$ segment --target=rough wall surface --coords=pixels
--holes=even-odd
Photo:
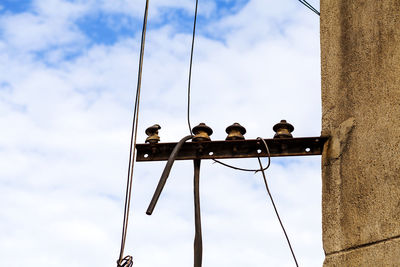
[[[400,83],[400,0],[321,0],[321,41],[323,133],[332,136],[324,151],[322,162],[323,184],[323,242],[326,255],[325,266],[400,266]]]
[[[325,262],[325,266],[330,266],[361,267],[367,266],[380,267],[386,267],[391,266],[396,267],[400,266],[400,239],[391,240],[380,243],[373,246],[368,246],[357,249],[333,254],[327,256]]]

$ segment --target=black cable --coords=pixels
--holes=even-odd
[[[229,168],[233,168],[232,169],[241,171],[252,172],[256,173],[262,171],[259,169],[250,169],[242,168],[231,165],[228,164],[218,160],[214,159],[213,158],[214,163],[217,163]],[[264,168],[265,171],[268,168]]]
[[[231,165],[228,164],[215,159],[213,159],[214,163],[217,163],[230,168],[241,171],[253,172],[256,173],[262,171],[264,171],[269,168],[270,164],[270,157],[268,157],[268,166],[263,169],[250,169],[242,168]],[[266,153],[267,152],[269,156],[270,154],[269,149],[265,141],[265,140],[260,137],[258,137],[257,140],[261,140],[263,142],[266,149]]]
[[[259,157],[257,157],[259,163],[263,178],[266,189],[274,209],[276,215],[279,221],[281,227],[283,231],[285,236],[292,255],[296,265],[298,267],[298,263],[290,241],[283,224],[277,209],[268,185],[265,173],[263,168],[262,163]],[[268,152],[269,163],[268,166],[269,168],[270,160],[270,156],[268,147],[265,141],[262,139],[265,146]]]
[[[192,135],[188,135],[181,139],[175,146],[169,157],[165,167],[161,176],[159,182],[146,212],[147,216],[152,214],[160,196],[163,189],[166,183],[167,179],[169,175],[174,162],[181,148],[185,142],[193,138],[193,136]]]
[[[126,190],[124,210],[123,227],[122,232],[120,253],[119,258],[117,262],[117,266],[132,266],[132,257],[128,255],[124,258],[123,256],[124,252],[126,239],[130,207],[132,188],[132,180],[135,158],[136,145],[139,111],[140,101],[140,97],[142,74],[143,62],[145,42],[147,23],[148,12],[149,0],[146,0],[144,15],[142,32],[141,39],[141,46],[139,60],[138,75],[136,95],[135,98],[134,111],[132,123],[132,128],[130,146],[130,153],[129,157],[128,170]]]
[[[313,6],[306,1],[304,0],[299,0],[300,4],[301,3],[312,11],[318,15],[320,15],[320,12],[313,7]]]
[[[310,4],[305,0],[298,0],[298,1],[308,8],[319,16],[320,16],[320,12],[317,10]]]
[[[190,112],[191,90],[191,85],[192,67],[193,59],[194,47],[195,37],[196,27],[198,8],[198,0],[196,0],[195,9],[192,38],[191,49],[188,80],[188,87],[187,92],[188,90],[187,99],[187,121],[189,129],[190,134],[192,134],[192,129],[190,121]],[[213,161],[216,162],[227,167],[229,167],[237,170],[255,172],[261,171],[259,170],[245,169],[232,166],[225,163],[223,163],[217,160]],[[319,16],[320,16],[320,12],[317,10],[310,4],[305,0],[297,0],[301,3]]]
[[[195,35],[197,18],[198,2],[198,0],[196,0],[195,11],[193,27],[193,31],[191,48],[190,63],[189,67],[188,86],[188,90],[187,109],[187,120],[190,133],[191,134],[192,134],[192,130],[190,122],[190,105],[191,85],[191,81],[192,69],[193,57],[194,49]]]
[[[281,227],[283,231],[288,244],[292,255],[296,265],[298,267],[298,265],[297,260],[292,247],[288,236],[277,209],[271,193],[266,179],[265,170],[266,170],[270,167],[271,161],[270,157],[271,159],[269,148],[267,144],[263,138],[259,137],[256,139],[262,141],[263,144],[266,149],[268,157],[268,162],[266,167],[264,168],[261,161],[259,157],[257,157],[260,167],[261,168],[256,170],[246,169],[240,168],[226,164],[217,160],[213,160],[216,162],[227,167],[237,170],[243,171],[262,172],[263,178],[267,192],[269,196],[273,206],[276,215],[279,221]]]

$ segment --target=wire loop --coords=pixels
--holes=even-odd
[[[120,261],[119,259],[117,262],[117,267],[132,267],[133,265],[133,260],[132,256],[128,256],[130,255],[127,256]]]

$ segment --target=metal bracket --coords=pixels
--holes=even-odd
[[[178,160],[211,159],[242,158],[264,157],[268,156],[265,148],[260,140],[252,139],[250,140],[237,140],[215,141],[188,142],[184,143],[176,159]],[[318,137],[290,138],[284,138],[264,139],[269,148],[271,157],[292,156],[300,156],[321,155],[324,143],[329,139],[325,135]],[[150,161],[161,161],[168,160],[170,154],[177,143],[158,143],[154,144],[136,144],[137,154],[136,160],[141,162]]]

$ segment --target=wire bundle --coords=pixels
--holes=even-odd
[[[122,231],[121,245],[119,258],[117,261],[117,267],[129,267],[133,266],[133,258],[129,255],[124,257],[124,252],[126,240],[130,207],[132,188],[132,182],[135,157],[139,110],[142,73],[144,50],[148,12],[149,0],[146,0],[143,24],[142,33],[137,84],[137,88],[136,92],[131,136],[127,183],[126,189],[123,224]],[[268,152],[268,165],[264,168],[261,162],[260,158],[258,158],[260,169],[246,169],[232,166],[217,160],[213,160],[217,163],[240,171],[262,172],[263,177],[267,192],[269,196],[278,219],[287,241],[296,265],[298,265],[295,255],[284,227],[281,220],[268,186],[264,171],[270,167],[270,158],[268,146],[263,138],[256,138],[263,142]],[[187,94],[187,121],[190,133],[192,136],[192,131],[190,121],[190,106],[191,84],[191,80],[194,48],[198,5],[198,0],[196,0],[194,19],[192,40],[190,58],[189,72]],[[318,15],[321,13],[315,9],[311,4],[304,0],[300,0],[298,1]]]

